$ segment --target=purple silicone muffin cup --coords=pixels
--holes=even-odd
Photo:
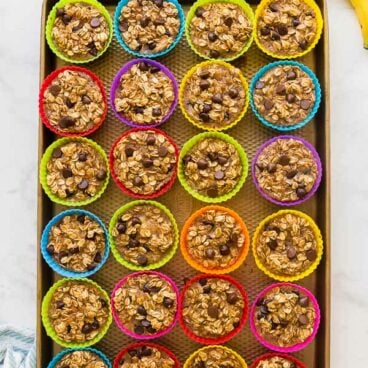
[[[178,321],[179,311],[179,291],[176,285],[173,280],[164,274],[159,272],[153,271],[138,271],[130,274],[126,276],[117,283],[114,288],[111,295],[111,304],[113,317],[115,322],[122,331],[127,335],[135,339],[140,340],[149,340],[158,338],[163,336],[170,332]],[[172,287],[176,295],[177,305],[177,309],[173,321],[169,327],[164,330],[160,331],[155,334],[149,335],[141,335],[137,334],[130,330],[126,327],[120,322],[119,317],[114,305],[114,297],[116,292],[128,279],[132,277],[136,277],[143,274],[155,275],[163,279],[169,283]]]
[[[111,86],[110,95],[110,103],[113,111],[117,118],[127,125],[131,127],[140,128],[149,128],[156,127],[166,122],[173,113],[174,112],[178,102],[178,85],[175,77],[173,73],[166,67],[162,64],[154,60],[145,58],[139,58],[130,61],[124,65],[118,72],[114,78]],[[116,93],[120,83],[121,76],[127,72],[134,65],[139,63],[144,62],[153,66],[157,67],[171,80],[173,84],[174,94],[174,100],[168,112],[161,121],[153,124],[138,124],[135,122],[129,120],[116,110],[114,101]]]
[[[312,342],[316,335],[319,327],[321,318],[320,309],[317,301],[314,295],[307,289],[296,284],[290,283],[275,283],[265,288],[261,292],[256,298],[251,308],[250,315],[250,324],[251,330],[253,334],[262,345],[271,350],[283,353],[291,353],[299,351],[303,349]],[[290,346],[286,347],[282,347],[272,344],[262,337],[258,332],[254,322],[256,309],[258,300],[271,290],[276,287],[284,287],[288,286],[293,288],[299,290],[308,297],[312,304],[315,310],[316,316],[314,324],[313,332],[304,342],[300,343]]]
[[[291,206],[298,205],[305,202],[313,196],[317,190],[320,184],[322,176],[322,166],[320,158],[315,148],[309,142],[302,138],[290,135],[282,135],[273,138],[263,143],[257,151],[253,159],[252,164],[252,175],[253,181],[259,193],[267,200],[277,205],[284,206]],[[293,139],[302,142],[311,152],[314,158],[317,165],[317,177],[315,182],[310,192],[308,193],[302,198],[295,201],[280,201],[275,199],[265,192],[263,190],[259,184],[256,175],[256,165],[258,158],[261,153],[267,146],[276,141],[282,139]]]

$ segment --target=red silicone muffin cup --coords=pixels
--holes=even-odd
[[[261,291],[261,292],[255,299],[250,312],[250,324],[251,330],[253,334],[261,344],[271,350],[283,353],[291,353],[296,352],[303,349],[312,342],[316,335],[320,324],[321,315],[319,306],[317,301],[314,295],[307,289],[299,285],[291,283],[281,282],[283,283],[278,283],[272,284]],[[274,288],[279,287],[284,287],[287,286],[292,288],[299,290],[308,297],[312,304],[316,313],[316,317],[312,334],[303,342],[293,345],[285,347],[281,347],[273,344],[269,342],[259,334],[255,325],[255,316],[257,304],[258,300],[260,299],[267,293]]]
[[[204,345],[222,344],[230,340],[241,331],[246,322],[248,314],[249,307],[248,298],[245,290],[241,284],[235,279],[227,275],[201,274],[190,279],[185,285],[182,290],[180,294],[179,309],[179,322],[181,327],[186,335],[193,340]],[[222,279],[227,281],[233,284],[239,290],[244,301],[244,307],[242,316],[238,327],[237,327],[227,335],[216,338],[205,338],[194,334],[186,324],[183,317],[182,312],[185,294],[189,287],[194,283],[203,278],[207,279],[212,278]]]
[[[85,68],[74,66],[68,66],[57,69],[46,77],[41,86],[39,94],[39,113],[42,121],[45,126],[50,130],[56,134],[60,136],[67,137],[82,137],[87,136],[91,134],[100,128],[106,118],[108,109],[107,100],[107,96],[102,82],[97,75],[93,73],[89,70]],[[59,130],[52,125],[47,117],[44,109],[43,98],[45,90],[49,87],[52,82],[58,75],[67,70],[83,73],[87,75],[97,84],[100,89],[102,94],[105,107],[104,111],[99,123],[94,126],[90,129],[84,132],[80,133],[74,133],[64,132]]]
[[[123,193],[131,197],[141,199],[151,199],[159,197],[165,193],[171,188],[175,181],[177,176],[177,172],[179,155],[179,149],[174,140],[161,130],[154,128],[133,128],[123,133],[113,144],[110,151],[109,160],[111,176],[116,184],[120,189]],[[161,134],[174,146],[177,163],[169,181],[159,190],[151,194],[147,195],[135,193],[129,189],[119,180],[117,175],[114,169],[114,157],[113,153],[118,143],[126,136],[134,132],[145,131],[152,131],[156,133]]]
[[[174,368],[180,368],[180,363],[178,359],[174,354],[172,351],[165,347],[164,346],[149,342],[140,342],[136,343],[133,343],[129,345],[120,351],[116,357],[113,363],[113,368],[119,368],[119,364],[121,360],[126,354],[128,351],[137,348],[144,346],[155,348],[167,354],[170,358],[174,360],[175,364]]]
[[[135,339],[140,340],[149,340],[161,337],[165,335],[171,331],[177,322],[179,313],[179,291],[176,285],[173,280],[164,274],[156,271],[138,271],[130,274],[121,279],[115,286],[112,292],[111,297],[111,304],[112,314],[115,322],[122,331],[127,335]],[[117,291],[129,278],[136,277],[143,274],[155,275],[163,279],[171,285],[176,295],[177,303],[178,307],[171,325],[164,330],[160,331],[155,334],[149,335],[140,335],[135,333],[127,328],[121,323],[117,312],[114,305],[114,296]]]
[[[266,353],[259,357],[254,361],[250,367],[251,368],[257,368],[258,365],[260,361],[271,358],[276,356],[278,357],[282,357],[292,362],[296,365],[296,368],[307,368],[306,365],[294,357],[293,356],[281,353]]]

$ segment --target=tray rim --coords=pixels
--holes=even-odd
[[[324,214],[323,218],[325,223],[324,241],[325,247],[325,256],[324,299],[325,310],[324,317],[324,328],[322,332],[325,344],[324,345],[323,357],[317,358],[316,362],[319,368],[330,368],[330,364],[331,354],[330,350],[331,332],[331,193],[331,155],[330,132],[331,127],[330,120],[330,66],[328,17],[327,0],[320,0],[324,19],[323,34],[321,38],[319,47],[323,47],[322,55],[323,65],[317,66],[323,69],[324,111],[325,130],[323,143],[324,155],[324,172],[328,174],[324,176],[325,185],[324,202]],[[47,268],[44,264],[39,246],[44,222],[44,194],[40,183],[38,179],[37,192],[37,286],[36,331],[36,368],[42,368],[42,355],[44,342],[47,337],[43,330],[41,318],[42,293],[45,273],[42,269]],[[41,10],[40,53],[39,76],[39,83],[40,87],[46,75],[45,70],[47,47],[45,39],[45,26],[47,18],[47,11],[48,3],[53,0],[43,0]],[[44,137],[45,128],[40,118],[38,118],[38,168],[44,151],[45,142]],[[105,0],[109,3],[114,3],[116,0]],[[49,269],[46,273],[52,273]],[[191,2],[185,0],[181,2]],[[101,0],[102,4],[106,1]]]

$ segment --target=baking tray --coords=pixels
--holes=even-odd
[[[310,368],[326,368],[330,366],[330,175],[329,64],[326,0],[318,0],[325,22],[323,35],[315,50],[300,60],[314,70],[320,81],[323,93],[322,104],[315,118],[305,127],[294,133],[307,139],[317,148],[322,160],[324,172],[322,183],[316,195],[298,208],[314,218],[322,231],[325,247],[323,259],[315,273],[299,283],[310,289],[316,296],[320,304],[322,315],[321,325],[317,336],[313,343],[304,350],[294,355],[299,358]],[[60,349],[46,334],[41,322],[40,314],[42,298],[58,277],[51,270],[43,260],[38,245],[37,335],[37,368],[46,367],[50,360]],[[245,185],[233,199],[224,203],[239,213],[245,221],[252,235],[260,220],[279,209],[262,198],[258,193],[249,175]],[[242,144],[251,159],[260,143],[278,134],[259,123],[250,110],[239,124],[227,132]],[[101,77],[108,92],[115,74],[125,62],[132,58],[118,44],[115,38],[107,52],[101,58],[85,66]],[[168,193],[158,199],[172,211],[181,229],[187,217],[197,209],[205,205],[188,195],[177,181]],[[243,283],[251,301],[268,284],[273,281],[258,270],[250,252],[245,263],[232,275]],[[132,199],[124,195],[112,180],[104,194],[98,201],[85,208],[95,213],[107,224],[115,210]],[[173,71],[179,81],[188,69],[202,60],[191,51],[183,36],[178,46],[170,53],[159,60]],[[44,0],[42,11],[40,77],[40,84],[48,74],[65,63],[57,59],[47,46],[44,32],[47,15],[57,0]],[[267,351],[253,337],[248,324],[236,337],[226,344],[241,354],[249,365],[259,355]],[[200,346],[186,337],[178,325],[168,335],[156,340],[171,349],[183,364],[187,356]],[[185,120],[178,108],[171,118],[161,128],[175,139],[180,146],[188,139],[200,131]],[[95,140],[108,152],[114,140],[128,128],[113,115],[109,107],[108,117],[102,128],[90,137]],[[115,283],[130,271],[119,265],[110,254],[108,262],[93,278],[110,294]],[[102,349],[112,361],[121,348],[134,341],[126,335],[113,323],[105,338],[96,347]],[[241,69],[249,81],[260,67],[272,61],[253,45],[243,57],[232,63]],[[38,190],[38,244],[44,227],[51,218],[64,208],[51,202],[39,185]],[[183,278],[193,276],[197,273],[187,265],[178,250],[174,258],[160,270],[174,279],[180,288],[183,284]],[[56,137],[39,122],[39,160],[47,147]],[[117,0],[103,0],[102,2],[113,15]],[[185,11],[189,9],[191,2],[181,1]]]

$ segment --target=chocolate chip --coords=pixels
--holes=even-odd
[[[214,176],[216,180],[222,180],[225,176],[224,172],[220,170],[219,170],[215,172]]]
[[[216,50],[210,50],[210,57],[213,58],[218,58],[220,55],[220,53]]]
[[[203,170],[207,168],[208,166],[208,162],[206,160],[202,159],[200,159],[197,163],[197,167],[201,170]]]
[[[145,28],[146,27],[148,26],[151,19],[149,18],[151,17],[143,16],[140,22],[141,27]]]
[[[263,315],[267,315],[269,312],[267,305],[263,304],[260,306],[260,310]]]
[[[56,14],[57,17],[62,17],[65,13],[64,8],[58,8]]]
[[[286,90],[285,86],[284,84],[281,84],[277,85],[276,89],[276,93],[280,95],[281,95],[285,94]]]
[[[291,260],[295,259],[295,258],[297,254],[297,253],[296,249],[292,246],[288,247],[287,247],[286,251],[287,257]]]
[[[308,317],[304,314],[303,314],[301,315],[300,315],[298,319],[300,323],[300,324],[305,325],[306,325],[310,322],[309,321]]]
[[[270,239],[268,243],[267,242],[268,247],[272,250],[275,250],[277,248],[278,244],[276,239]]]
[[[62,309],[65,305],[66,304],[62,301],[57,301],[56,304],[56,308],[58,309]]]
[[[228,93],[230,97],[230,98],[234,99],[238,97],[239,93],[239,91],[235,88],[231,88]]]
[[[168,297],[164,297],[163,301],[163,305],[167,308],[169,308],[173,307],[174,303],[174,300]]]
[[[269,5],[269,9],[273,12],[278,12],[279,9],[277,3],[272,3]]]
[[[210,42],[214,42],[216,41],[218,37],[215,32],[210,31],[209,33],[208,31],[208,38]]]
[[[202,122],[208,122],[210,120],[210,116],[206,113],[203,112],[199,114],[199,117]]]
[[[182,160],[183,164],[186,165],[192,160],[191,156],[189,155],[185,155]]]
[[[220,165],[224,165],[228,162],[228,158],[224,156],[220,155],[219,155],[217,159],[217,161]]]
[[[218,196],[218,191],[217,187],[214,186],[210,187],[207,191],[207,195],[212,198],[214,198]]]
[[[130,236],[129,242],[127,247],[129,248],[127,249],[130,249],[138,247],[140,244],[138,240],[134,238],[131,237],[133,234],[130,234]]]
[[[47,252],[51,255],[53,255],[55,253],[55,249],[53,244],[49,243],[51,244],[48,244],[46,250],[47,248]]]
[[[79,152],[78,155],[78,161],[83,162],[85,162],[87,159],[87,153],[85,152]]]
[[[168,153],[168,149],[164,146],[160,146],[158,149],[158,155],[161,157],[165,157]]]
[[[146,266],[148,264],[148,260],[146,256],[142,254],[139,254],[137,258],[137,261],[140,266]]]
[[[215,250],[212,248],[206,248],[205,253],[206,257],[209,259],[214,259],[215,255]]]
[[[141,355],[147,357],[152,355],[152,349],[149,348],[145,346],[144,345],[141,349]]]
[[[204,103],[206,104],[203,105],[202,112],[205,113],[209,113],[211,111],[212,107],[212,105]]]
[[[137,308],[137,313],[141,315],[146,316],[147,314],[147,312],[144,306],[143,305],[139,305]]]
[[[95,17],[93,18],[92,18],[90,22],[90,26],[93,28],[96,28],[100,26],[101,22],[99,17]]]
[[[152,65],[150,69],[150,73],[153,74],[155,74],[161,71],[161,70],[158,66]]]
[[[233,23],[233,18],[231,17],[227,17],[226,19],[225,17],[224,23],[226,26],[231,27]]]
[[[156,5],[157,6],[160,8],[163,6],[163,0],[154,0],[154,2]]]
[[[61,158],[63,155],[63,153],[61,149],[59,148],[55,148],[52,154],[52,157],[55,158]]]
[[[83,22],[79,22],[77,25],[72,28],[72,32],[76,32],[81,29],[82,29],[84,24]]]
[[[148,71],[150,66],[149,65],[149,64],[145,62],[141,62],[138,64],[138,68],[142,71]]]
[[[219,317],[219,310],[217,306],[215,305],[210,304],[207,309],[207,312],[210,317],[216,319]]]
[[[72,170],[69,168],[65,168],[62,170],[62,174],[65,179],[73,176]]]
[[[230,305],[234,305],[238,300],[238,295],[234,292],[227,294],[227,301]]]
[[[295,72],[293,70],[289,70],[291,71],[288,71],[286,78],[287,76],[287,80],[295,80],[297,76]]]
[[[156,116],[160,116],[162,115],[162,111],[160,107],[155,107],[157,108],[153,108],[152,111],[152,115],[158,117]]]
[[[207,283],[208,282],[206,278],[203,277],[198,280],[198,281],[201,286],[205,286]]]
[[[93,329],[91,324],[89,323],[85,323],[82,328],[81,331],[82,333],[87,334],[91,332],[92,332]]]
[[[262,36],[266,36],[270,34],[270,28],[267,26],[263,27],[262,27],[260,31],[260,32]]]
[[[217,93],[212,96],[212,100],[213,102],[218,104],[222,104],[223,100],[223,98],[221,94],[219,93]]]
[[[312,249],[311,249],[307,251],[306,254],[307,258],[309,261],[313,261],[317,258],[317,254],[316,250]]]
[[[299,43],[300,48],[303,50],[307,49],[308,45],[308,42],[305,40],[301,40]]]
[[[156,139],[154,135],[148,135],[147,139],[146,140],[147,145],[154,145],[156,141]]]
[[[299,305],[302,307],[307,307],[309,304],[309,298],[306,296],[301,296],[298,301]]]
[[[271,31],[270,34],[271,39],[274,40],[280,40],[280,35],[275,31]]]
[[[93,56],[97,56],[98,55],[98,51],[97,48],[90,48],[89,53],[90,54]]]
[[[208,80],[204,79],[203,78],[200,82],[200,88],[203,90],[205,90],[209,88],[210,86],[210,82]]]
[[[211,286],[209,285],[205,285],[202,290],[204,294],[210,294],[211,290]]]
[[[78,184],[78,188],[81,190],[84,190],[88,188],[89,184],[88,180],[84,179]]]
[[[132,146],[126,146],[125,149],[125,153],[126,157],[130,157],[133,156],[135,150],[134,149]]]
[[[202,71],[201,72],[199,76],[201,77],[199,78],[206,79],[210,76],[210,72],[206,70],[204,70]]]
[[[150,158],[146,158],[142,160],[142,163],[145,168],[148,168],[152,166],[153,164],[153,160],[149,159]]]
[[[264,88],[265,84],[263,81],[257,81],[255,87],[256,89],[260,89]]]
[[[220,247],[220,251],[219,249],[221,255],[224,256],[226,256],[230,254],[230,249],[228,245],[221,245]]]
[[[276,171],[276,165],[272,163],[271,163],[267,165],[267,171],[270,173],[275,173]]]
[[[100,181],[104,180],[106,178],[107,174],[105,170],[101,169],[99,170],[98,171],[96,175],[96,178]]]
[[[143,335],[144,333],[144,327],[140,325],[136,325],[134,328],[134,332],[139,335]]]
[[[290,170],[292,171],[288,171],[286,174],[286,176],[289,180],[290,179],[294,178],[297,174],[297,171],[295,170]]]
[[[300,106],[303,110],[307,110],[309,109],[311,105],[311,101],[306,99],[304,99],[300,101]]]
[[[266,110],[271,110],[274,105],[272,101],[268,99],[265,99],[264,102],[264,106]]]
[[[70,333],[72,329],[70,325],[67,325],[66,329],[68,334]]]
[[[296,99],[295,95],[291,94],[287,94],[286,98],[287,100],[287,102],[292,103],[294,103]]]
[[[72,18],[69,14],[65,14],[65,12],[62,17],[62,21],[64,24],[65,25],[69,24],[72,19]]]
[[[133,180],[133,184],[134,186],[138,186],[138,187],[143,185],[144,184],[143,180],[140,176],[136,176]]]
[[[69,253],[73,255],[76,254],[77,254],[81,251],[80,250],[78,246],[74,247],[69,249]]]
[[[287,26],[283,25],[279,25],[277,28],[279,35],[283,36],[288,34],[288,30]]]
[[[164,25],[166,22],[164,18],[158,18],[154,20],[154,25],[158,26],[159,25]]]
[[[198,17],[202,17],[205,11],[204,10],[202,7],[198,7],[195,11],[195,15]]]
[[[67,116],[63,117],[59,120],[59,126],[64,129],[73,126],[75,124],[75,120],[71,117]]]
[[[99,322],[96,320],[91,324],[93,330],[98,330],[100,326]]]
[[[92,99],[87,95],[83,95],[81,98],[82,103],[86,105],[90,104],[92,101]]]
[[[149,49],[150,50],[154,50],[156,47],[156,43],[153,41],[150,42],[149,41],[147,45]]]
[[[145,108],[141,106],[135,106],[134,108],[134,112],[138,114],[144,114],[144,112]]]
[[[149,320],[145,319],[144,319],[140,322],[143,327],[147,327],[146,328],[151,326],[151,322]]]
[[[116,227],[118,232],[120,233],[118,234],[124,234],[126,231],[127,227],[125,222],[119,222]]]
[[[305,189],[306,188],[300,187],[298,187],[296,191],[296,193],[298,197],[299,198],[303,198],[307,193]]]
[[[294,18],[292,22],[292,24],[295,28],[296,27],[301,23],[299,19],[295,18]]]
[[[48,89],[49,92],[55,97],[60,93],[61,89],[61,87],[60,86],[56,84],[52,84]]]
[[[124,33],[125,32],[128,30],[129,26],[127,21],[125,20],[121,20],[119,23],[119,28],[120,32]]]

